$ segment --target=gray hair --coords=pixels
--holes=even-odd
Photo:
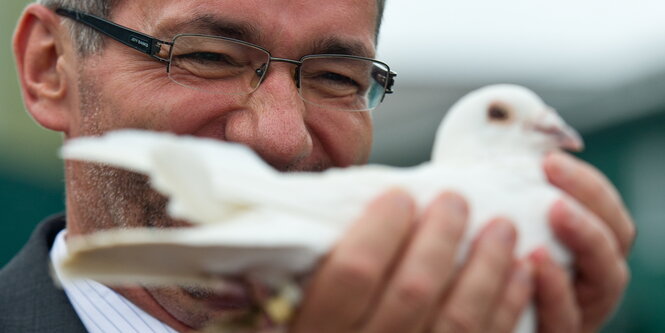
[[[53,9],[60,7],[79,11],[104,18],[108,18],[111,12],[118,0],[37,0],[38,3]],[[80,55],[84,56],[99,52],[103,46],[103,41],[101,37],[97,32],[90,28],[81,24],[76,24],[67,19],[65,22],[69,27],[73,40]],[[377,5],[378,13],[375,32],[377,40],[380,26],[383,18],[383,14],[385,7],[385,0],[377,0]]]
[[[51,9],[55,9],[60,7],[79,11],[101,17],[108,18],[116,0],[37,0],[37,3],[41,4]],[[100,35],[91,28],[81,24],[77,24],[69,20],[65,20],[64,24],[68,26],[73,40],[79,54],[84,56],[98,52],[102,49],[103,41]]]

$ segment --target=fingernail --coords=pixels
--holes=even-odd
[[[533,267],[531,263],[527,261],[520,261],[517,265],[511,277],[512,281],[526,286],[530,286],[533,281]]]
[[[463,198],[458,195],[450,193],[444,195],[444,201],[445,208],[451,212],[460,216],[467,216],[467,206]]]
[[[489,231],[492,238],[499,240],[507,244],[512,244],[516,238],[516,234],[515,230],[511,224],[507,220],[501,219],[497,219],[499,220],[494,221],[492,226],[491,226]]]
[[[569,227],[576,225],[580,219],[582,214],[581,209],[576,203],[569,201],[565,200],[561,200],[559,204],[560,204],[563,212],[564,218],[564,223]]]
[[[560,179],[568,179],[572,173],[574,166],[572,160],[567,156],[563,153],[554,153],[552,157],[553,159],[557,174]]]
[[[411,197],[410,197],[408,193],[403,190],[399,189],[394,189],[389,193],[391,202],[392,201],[393,205],[399,208],[404,209],[411,209],[412,203]]]
[[[532,252],[529,258],[538,264],[540,264],[551,261],[550,257],[549,252],[546,247],[539,247],[539,248]]]

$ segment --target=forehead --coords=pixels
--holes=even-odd
[[[197,33],[221,35],[245,40],[266,47],[277,56],[281,53],[293,52],[305,46],[332,40],[341,40],[356,45],[363,44],[369,54],[359,54],[367,56],[374,56],[375,27],[377,16],[376,0],[192,0],[188,1],[168,0],[121,1],[113,13],[113,19],[120,23],[168,40],[178,33]]]

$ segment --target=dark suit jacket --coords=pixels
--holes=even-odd
[[[87,332],[73,308],[63,290],[56,287],[50,273],[50,261],[49,252],[56,236],[65,226],[65,216],[57,215],[42,222],[33,233],[27,244],[0,272],[0,332],[14,333],[49,332]]]

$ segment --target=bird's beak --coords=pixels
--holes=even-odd
[[[584,144],[582,139],[578,132],[563,120],[554,109],[548,109],[533,125],[533,129],[543,133],[548,136],[553,137],[559,148],[577,152],[584,150]]]

